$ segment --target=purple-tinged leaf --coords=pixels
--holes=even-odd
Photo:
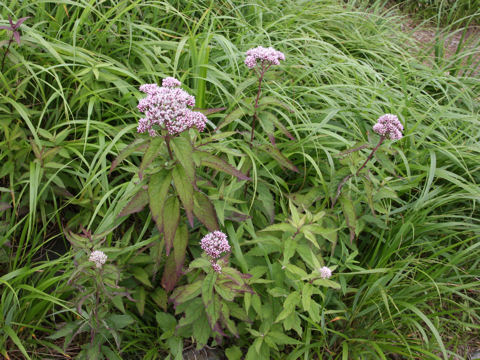
[[[177,164],[173,170],[172,174],[175,187],[176,191],[179,196],[184,208],[189,222],[191,227],[193,227],[194,221],[193,214],[194,200],[193,195],[194,191],[193,186],[190,182],[186,175],[184,168],[181,164]]]
[[[194,111],[197,111],[205,115],[208,115],[223,111],[227,109],[226,107],[221,107],[219,108],[207,108],[209,109],[194,108]]]
[[[163,211],[168,192],[170,188],[172,175],[170,171],[164,170],[151,176],[148,187],[149,201],[150,208],[152,216],[157,228],[161,232],[163,232]]]
[[[209,231],[219,230],[219,226],[217,217],[215,209],[213,205],[207,196],[199,192],[194,192],[194,206],[193,210],[194,214],[202,224],[206,226]]]
[[[30,18],[29,15],[28,17],[24,17],[19,19],[13,27],[14,29],[18,29],[23,22]]]
[[[163,287],[167,293],[174,289],[179,277],[177,274],[176,267],[175,259],[174,258],[174,254],[170,254],[167,258],[164,269],[161,281],[162,288]]]
[[[166,201],[163,213],[163,229],[165,241],[166,251],[167,256],[169,255],[172,247],[179,222],[180,217],[179,204],[178,198],[176,196],[172,196]]]
[[[194,283],[179,287],[174,290],[169,300],[174,304],[175,307],[186,302],[186,301],[190,300],[194,298],[200,294],[202,290],[203,278],[201,278]]]
[[[118,216],[119,217],[126,216],[135,213],[139,212],[148,204],[149,200],[148,192],[145,190],[141,189],[129,202],[121,211]]]
[[[13,29],[9,26],[0,26],[0,30],[6,30],[13,31]]]
[[[13,31],[15,29],[14,27],[15,25],[12,20],[11,16],[9,14],[8,19],[8,20]]]
[[[21,41],[20,39],[20,35],[19,32],[15,31],[14,30],[13,35],[18,45],[20,45]]]
[[[251,180],[250,178],[238,170],[234,167],[223,160],[217,157],[206,152],[197,152],[200,158],[200,161],[202,165],[221,171],[234,176],[241,180]]]
[[[185,258],[187,245],[188,245],[188,233],[187,228],[184,224],[178,227],[175,235],[174,244],[174,250],[173,254],[176,267],[176,273],[177,277],[180,277]]]

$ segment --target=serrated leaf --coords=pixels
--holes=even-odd
[[[277,147],[270,145],[264,145],[261,149],[264,151],[276,160],[279,165],[297,173],[299,173],[299,171],[297,167],[286,157],[281,153]]]
[[[296,231],[295,227],[292,226],[292,225],[285,223],[278,223],[280,224],[276,224],[268,226],[265,228],[261,230],[261,232],[268,231],[275,231],[288,232],[295,233]]]
[[[225,354],[228,360],[241,360],[243,355],[242,352],[238,346],[233,346],[231,347],[226,349]]]
[[[193,227],[194,222],[193,215],[194,200],[193,195],[194,190],[192,184],[189,180],[183,167],[181,164],[177,164],[173,170],[172,174],[175,187],[177,193],[182,203],[188,218],[191,227]]]
[[[156,312],[156,319],[157,323],[161,329],[165,332],[175,330],[175,328],[177,324],[177,322],[174,316],[168,313],[162,312]]]
[[[176,271],[179,276],[182,269],[184,263],[186,250],[188,243],[188,231],[186,225],[182,225],[178,227],[178,228],[175,234],[174,243],[173,248],[174,246],[174,258],[176,266]]]
[[[267,335],[267,337],[271,338],[276,344],[283,345],[287,345],[300,344],[300,342],[299,341],[288,336],[283,333],[275,331],[270,331]]]
[[[122,329],[134,323],[134,319],[129,315],[125,314],[124,315],[116,314],[112,314],[107,317],[107,320],[113,324],[113,328],[116,330]]]
[[[163,170],[155,174],[150,177],[148,188],[149,202],[152,217],[158,229],[161,233],[163,230],[163,211],[165,203],[166,198],[170,187],[172,177],[171,172],[166,170]]]
[[[278,99],[278,98],[268,96],[264,96],[259,100],[258,104],[263,107],[263,106],[270,105],[276,105],[281,107],[292,113],[295,111],[287,104],[279,100]]]
[[[209,231],[214,231],[219,229],[219,226],[216,212],[214,207],[212,203],[207,196],[200,192],[194,192],[194,203],[193,212],[194,214],[202,224],[206,226]]]
[[[139,212],[148,204],[149,200],[148,192],[146,190],[140,189],[139,191],[119,213],[118,217],[126,216],[135,213]]]
[[[194,298],[202,292],[203,279],[200,279],[195,282],[191,284],[179,287],[174,290],[170,299],[174,302],[175,306],[176,306]]]
[[[189,269],[202,268],[211,266],[211,264],[207,259],[200,257],[192,261],[189,265]]]
[[[164,270],[162,276],[161,283],[166,292],[169,292],[173,290],[178,280],[179,275],[178,273],[174,255],[172,252],[167,258],[165,263]]]
[[[147,147],[147,139],[143,138],[138,138],[133,142],[123,149],[114,160],[111,165],[109,172],[110,175],[113,170],[114,170],[119,163],[125,159],[134,152],[142,149]],[[56,142],[58,142],[58,139],[56,139]]]
[[[168,198],[165,204],[163,214],[163,229],[165,241],[166,251],[167,256],[168,256],[173,245],[175,235],[179,222],[180,217],[179,202],[177,196],[172,196]]]
[[[138,280],[143,284],[149,287],[153,287],[149,279],[149,275],[148,274],[143,268],[139,267],[133,267],[132,270],[131,270],[135,278]]]
[[[218,125],[215,131],[217,131],[226,126],[230,123],[242,117],[247,114],[248,114],[248,111],[243,109],[244,108],[237,108],[226,116],[225,117],[223,121]]]
[[[337,283],[333,281],[325,279],[316,279],[318,280],[314,280],[313,284],[316,285],[328,287],[335,289],[339,289],[341,288],[340,284]]]
[[[173,138],[171,142],[172,148],[177,158],[182,166],[190,184],[195,185],[195,165],[193,159],[193,149],[191,144],[189,140],[182,136],[178,136]]]
[[[311,304],[312,300],[311,297],[313,293],[313,288],[311,284],[307,282],[307,283],[304,284],[302,288],[302,304],[303,308],[305,311],[309,311]]]
[[[165,290],[159,287],[157,287],[154,291],[150,293],[151,298],[152,298],[157,305],[158,306],[165,311],[167,310],[167,295]]]
[[[193,322],[193,335],[197,342],[197,348],[203,348],[207,343],[210,336],[211,331],[209,323],[207,318],[204,313],[203,315],[202,313],[202,317]]]
[[[156,137],[152,138],[150,143],[144,155],[141,163],[139,168],[139,172],[138,174],[140,179],[144,178],[143,177],[143,173],[145,170],[153,161],[158,155],[162,146],[163,146],[164,142],[163,138],[159,137]]]
[[[293,237],[294,236],[290,236],[286,238],[284,245],[284,249],[283,256],[284,254],[283,261],[283,265],[287,265],[290,258],[294,255],[297,243]]]
[[[284,303],[282,312],[278,315],[275,321],[276,322],[283,320],[288,316],[295,311],[296,306],[300,303],[300,297],[299,292],[295,291],[290,294],[289,294]]]
[[[201,165],[209,167],[236,177],[241,180],[251,180],[250,178],[222,159],[210,154],[206,152],[197,152],[198,156],[199,156]]]

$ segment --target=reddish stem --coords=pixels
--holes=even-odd
[[[251,131],[250,148],[252,148],[253,144],[254,134],[254,130],[256,125],[256,121],[258,117],[257,112],[259,99],[261,94],[261,87],[264,76],[266,72],[270,68],[271,64],[270,63],[267,67],[263,61],[262,60],[262,68],[259,74],[259,82],[258,87],[257,94],[254,107],[253,121]]]
[[[167,134],[165,137],[165,140],[168,152],[171,160],[173,160],[173,156],[172,151],[170,145],[170,135]]]
[[[1,71],[3,74],[4,66],[7,53],[8,54],[10,46],[13,41],[13,33],[9,40],[8,44],[3,56],[1,67]]]
[[[358,176],[361,170],[365,167],[368,162],[373,156],[374,154],[378,149],[381,145],[385,139],[384,135],[383,137],[382,135],[379,142],[369,155],[363,164],[357,171],[355,175],[356,176]]]
[[[368,162],[372,158],[374,154],[378,149],[381,145],[385,139],[385,137],[381,135],[379,143],[373,148],[371,152],[365,161],[355,174],[355,176],[358,176],[361,170],[365,167]],[[345,184],[353,175],[354,174],[351,174],[347,176],[338,184],[336,195],[332,203],[332,209],[334,206],[339,196],[340,196],[341,190]]]

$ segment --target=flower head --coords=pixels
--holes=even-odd
[[[195,106],[195,98],[180,88],[181,82],[172,77],[167,77],[162,82],[162,88],[155,84],[145,84],[140,86],[140,91],[146,93],[147,97],[140,100],[137,107],[141,112],[145,113],[145,117],[140,119],[138,124],[137,131],[141,133],[148,132],[150,136],[156,136],[157,133],[154,127],[156,125],[166,129],[171,136],[182,132],[194,126],[200,131],[204,130],[207,118],[201,112],[196,112],[189,108]]]
[[[107,255],[103,252],[98,250],[96,250],[92,252],[89,257],[89,261],[94,262],[97,268],[102,268],[102,266],[106,263],[107,259]]]
[[[279,65],[281,60],[285,60],[285,55],[281,52],[274,49],[273,47],[266,48],[260,46],[251,49],[246,52],[245,64],[248,68],[253,69],[257,64],[258,59],[262,64],[266,63],[270,65]]]
[[[211,262],[212,266],[212,268],[213,268],[215,272],[220,273],[221,273],[222,269],[220,265],[216,262]]]
[[[332,275],[332,270],[329,268],[325,266],[319,269],[321,279],[329,279]]]
[[[386,114],[381,116],[380,116],[373,128],[374,131],[384,137],[388,138],[392,140],[397,140],[402,138],[403,126],[399,120],[397,116],[390,114]]]
[[[214,231],[204,236],[201,240],[201,247],[204,252],[213,259],[217,259],[220,258],[221,254],[225,252],[230,252],[231,248],[228,242],[227,237],[223,232],[219,231]]]

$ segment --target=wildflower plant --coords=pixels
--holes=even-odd
[[[363,163],[354,174],[350,174],[343,178],[339,185],[338,185],[335,197],[332,203],[332,207],[335,205],[341,193],[342,188],[352,176],[359,176],[362,170],[363,170],[386,139],[389,139],[394,141],[399,140],[403,137],[403,133],[404,127],[396,115],[390,114],[384,114],[378,118],[377,123],[373,127],[374,132],[380,135],[380,138],[377,144],[371,151]],[[365,148],[367,146],[361,146],[346,152],[347,153],[351,153]]]
[[[176,288],[171,295],[170,299],[174,306],[176,314],[184,314],[177,326],[177,330],[185,337],[192,336],[196,341],[197,348],[202,349],[210,338],[215,338],[215,343],[219,344],[224,336],[239,336],[239,332],[235,323],[239,320],[246,322],[251,322],[244,309],[235,302],[235,298],[240,298],[247,294],[254,294],[249,284],[250,275],[242,273],[229,265],[230,246],[226,235],[220,231],[214,231],[204,236],[199,244],[204,251],[201,257],[197,258],[190,263],[187,274],[189,280],[188,284]],[[194,324],[208,324],[208,326],[198,326]]]
[[[9,38],[6,49],[4,51],[1,63],[1,72],[5,71],[4,70],[5,61],[6,57],[9,52],[10,47],[14,40],[16,41],[19,46],[21,43],[21,36],[19,31],[20,25],[30,17],[26,17],[20,18],[15,24],[13,21],[11,17],[9,15],[8,19],[9,23],[9,26],[0,26],[0,30],[6,30],[11,32],[10,38]]]
[[[198,133],[206,129],[207,118],[203,113],[194,110],[195,97],[182,89],[180,81],[172,77],[168,77],[162,80],[162,87],[155,84],[147,84],[140,86],[140,90],[147,95],[138,102],[138,108],[145,116],[139,119],[137,133],[144,133],[149,136],[137,140],[129,147],[112,163],[111,172],[115,169],[119,162],[135,151],[146,148],[138,172],[139,183],[127,204],[119,211],[119,216],[123,217],[140,211],[149,204],[151,215],[161,236],[158,246],[165,249],[167,258],[162,277],[162,286],[168,292],[173,289],[181,274],[188,242],[188,232],[183,220],[185,215],[190,227],[194,227],[195,218],[211,232],[219,229],[218,219],[214,206],[199,182],[198,170],[208,168],[230,175],[239,180],[250,180],[247,176],[226,161],[208,151],[208,146],[215,142],[215,136],[206,136],[199,140]],[[162,261],[161,252],[157,251],[154,256],[155,268],[153,272],[154,277]],[[217,110],[205,111],[209,113]]]
[[[75,254],[74,261],[75,268],[67,283],[76,290],[77,295],[73,300],[77,312],[81,318],[66,324],[49,338],[54,339],[64,337],[64,349],[74,340],[81,343],[82,339],[86,339],[78,358],[82,359],[95,359],[110,358],[112,353],[120,349],[121,336],[119,331],[134,322],[133,318],[125,312],[124,299],[134,301],[129,292],[119,284],[122,279],[120,270],[103,250],[97,249],[103,243],[88,231],[84,230],[82,234],[76,234],[68,230],[65,234],[70,243]]]

